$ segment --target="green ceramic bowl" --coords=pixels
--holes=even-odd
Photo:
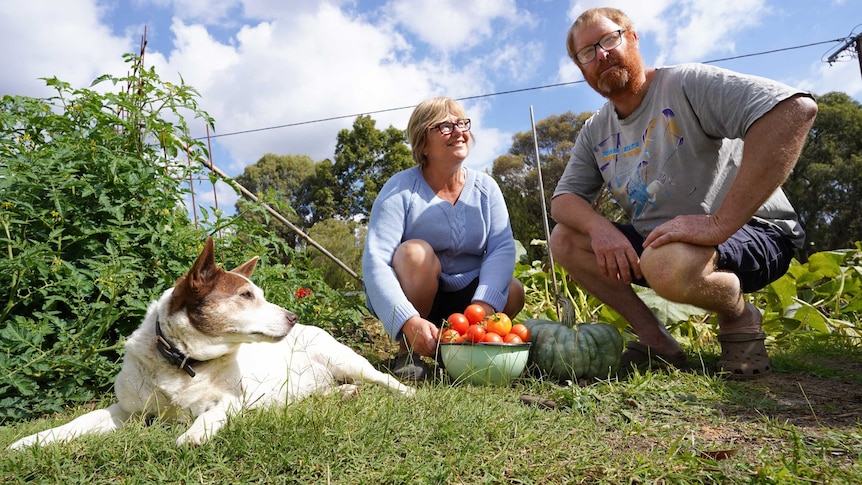
[[[440,349],[441,357],[446,370],[453,380],[457,382],[465,382],[476,385],[492,385],[505,386],[522,374],[526,366],[529,354],[530,343],[509,344],[505,343],[452,343],[440,342]]]

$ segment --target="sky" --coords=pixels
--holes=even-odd
[[[267,153],[309,156],[316,161],[333,158],[338,130],[351,128],[357,115],[369,114],[381,130],[391,126],[404,130],[413,106],[430,97],[447,96],[461,100],[471,120],[476,143],[465,165],[489,171],[495,158],[509,151],[514,133],[531,131],[532,122],[560,113],[596,111],[606,102],[589,88],[565,51],[566,32],[576,17],[587,8],[610,5],[626,11],[635,24],[645,62],[653,67],[690,62],[709,62],[720,67],[771,78],[819,94],[840,90],[862,103],[862,65],[846,51],[829,63],[827,59],[862,30],[862,2],[855,0],[531,0],[315,0],[1,0],[0,13],[0,94],[46,97],[54,94],[40,78],[55,77],[83,89],[101,74],[126,75],[123,53],[138,53],[146,31],[145,64],[167,82],[183,81],[200,92],[199,106],[216,120],[210,143],[214,166],[233,177]],[[237,194],[221,182],[214,188],[208,184],[195,188],[195,203],[232,213]],[[206,137],[204,125],[191,125],[194,137]]]

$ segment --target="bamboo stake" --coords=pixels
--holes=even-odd
[[[534,119],[533,107],[531,104],[530,109],[530,116],[534,143],[536,163],[538,174],[538,183],[541,206],[543,216],[542,218],[546,239],[546,246],[548,253],[549,260],[553,284],[554,294],[554,302],[557,316],[560,320],[560,307],[558,299],[559,291],[556,276],[555,264],[552,252],[549,244],[550,238],[550,234],[543,182],[536,127]]]
[[[260,202],[258,198],[248,190],[214,165],[211,160],[203,161],[200,162],[207,168],[224,179],[228,183],[232,185],[240,191],[245,197],[254,202],[258,203],[274,217],[287,226],[314,247],[320,251],[327,257],[333,261],[358,281],[362,285],[362,279],[358,274],[318,243],[307,234],[266,203]]]

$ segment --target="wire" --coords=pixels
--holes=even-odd
[[[842,62],[856,57],[856,51],[850,48],[860,41],[860,38],[862,38],[862,34],[856,34],[856,29],[862,26],[862,24],[857,24],[853,28],[848,36],[843,39],[844,43],[836,50],[829,54],[824,53],[820,61],[828,63],[831,65],[836,62]]]
[[[784,48],[737,56],[725,58],[703,61],[704,64],[707,64],[737,59],[757,56],[792,50],[830,43],[839,42],[843,41],[847,38],[839,38],[837,39],[829,40],[792,47]]]
[[[405,106],[383,109],[353,114],[336,116],[259,128],[219,134],[211,134],[208,138],[217,138],[272,130],[318,123],[356,117],[363,115],[369,115],[403,110],[412,108],[416,105]],[[829,40],[784,48],[704,61],[701,63],[708,64],[771,54],[780,52],[800,49],[824,44],[845,41],[847,37]],[[461,101],[485,98],[531,91],[547,89],[584,83],[584,80],[574,81],[537,86],[457,98],[457,100]],[[207,139],[207,136],[194,138],[200,140]]]

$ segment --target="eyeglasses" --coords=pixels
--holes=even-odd
[[[442,122],[437,124],[430,127],[429,130],[433,130],[435,129],[439,130],[442,135],[448,135],[452,133],[456,127],[462,132],[469,132],[471,125],[471,119],[460,119],[455,122]]]
[[[621,45],[622,41],[622,33],[627,31],[627,29],[619,29],[619,30],[611,32],[601,38],[599,42],[583,48],[576,53],[576,59],[581,64],[587,64],[591,62],[596,58],[597,52],[597,47],[601,47],[606,52],[610,51]]]

